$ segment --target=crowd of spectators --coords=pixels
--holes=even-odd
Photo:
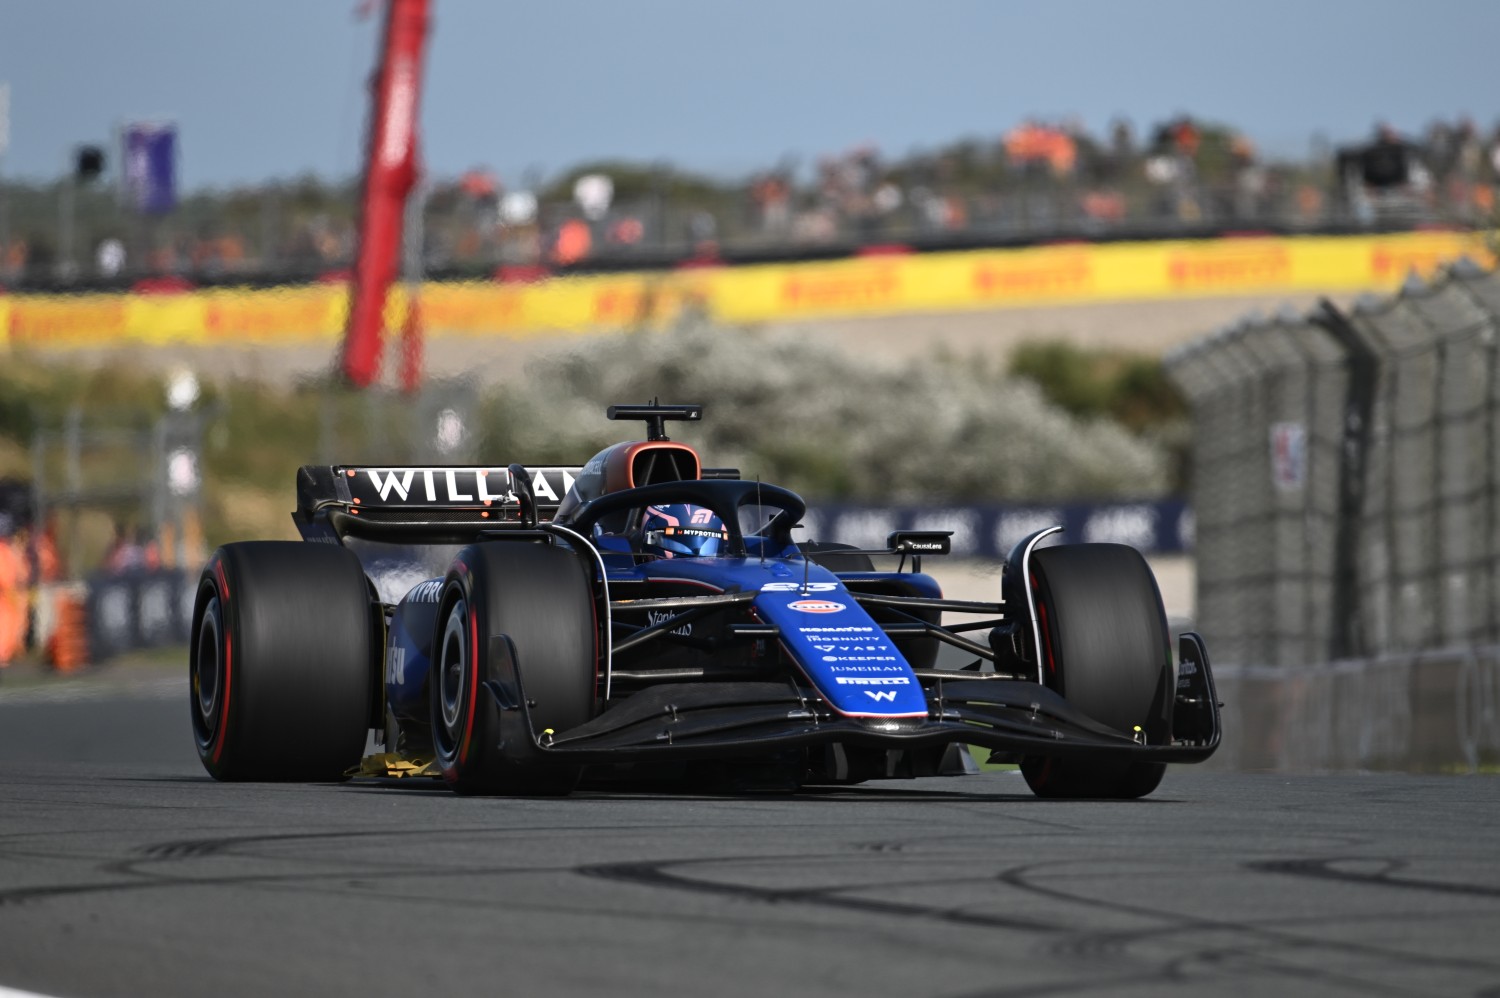
[[[1302,159],[1266,158],[1248,136],[1230,127],[1181,115],[1140,133],[1123,118],[1096,135],[1076,121],[1027,120],[1003,133],[891,159],[867,144],[805,164],[782,163],[739,181],[717,182],[659,166],[617,164],[576,169],[550,183],[507,184],[486,169],[428,183],[424,190],[424,264],[437,273],[659,262],[732,254],[787,255],[898,242],[966,244],[1063,238],[1137,237],[1255,229],[1310,231],[1375,225],[1488,224],[1500,182],[1500,124],[1486,134],[1472,120],[1436,120],[1417,138],[1407,139],[1380,125],[1370,142],[1338,150],[1318,144]],[[208,280],[256,275],[342,278],[353,254],[358,184],[327,185],[308,178],[294,185],[187,198],[175,215],[144,226],[121,216],[119,206],[79,223],[86,236],[77,261],[59,261],[45,220],[28,227],[0,249],[0,282],[14,283],[68,272],[96,278],[149,274],[181,274]],[[1383,176],[1366,168],[1368,150],[1398,151],[1403,169]]]

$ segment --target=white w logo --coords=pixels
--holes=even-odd
[[[393,489],[397,492],[401,500],[407,500],[415,469],[406,469],[403,479],[397,480],[397,471],[389,470],[386,477],[383,481],[377,469],[367,469],[367,473],[379,493],[381,499],[386,500]],[[429,478],[428,487],[431,490],[431,482]]]
[[[893,702],[896,696],[896,691],[874,691],[866,690],[864,694],[878,701],[886,701]]]

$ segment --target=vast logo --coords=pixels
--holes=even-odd
[[[864,694],[877,701],[893,702],[897,694],[896,690],[884,691],[863,690]]]
[[[802,599],[787,604],[788,609],[809,613],[836,613],[846,609],[846,605],[835,601],[815,599]]]

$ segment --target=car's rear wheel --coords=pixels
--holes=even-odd
[[[500,745],[499,704],[484,684],[495,681],[492,638],[509,638],[533,730],[562,732],[588,721],[594,711],[599,653],[592,586],[577,555],[562,547],[513,541],[483,543],[464,549],[447,577],[436,623],[430,690],[433,741],[437,764],[449,786],[462,794],[559,795],[571,792],[581,776],[582,768],[524,759]]]
[[[1118,731],[1158,745],[1170,739],[1173,680],[1169,630],[1156,581],[1143,557],[1134,548],[1113,544],[1080,544],[1038,549],[1032,554],[1032,579],[1043,646],[1035,651],[1041,662],[1044,681],[1089,717]],[[1151,793],[1160,784],[1166,765],[1138,761],[1032,756],[1023,758],[1020,770],[1034,793],[1044,797],[1135,798]]]
[[[360,761],[365,745],[377,680],[376,620],[365,575],[356,557],[345,548],[296,542],[259,541],[225,545],[216,551],[201,576],[196,598],[190,652],[190,701],[195,745],[206,770],[218,780],[319,781],[339,779]]]

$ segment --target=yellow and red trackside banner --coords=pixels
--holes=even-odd
[[[1420,232],[1376,236],[1266,237],[1108,244],[1069,244],[1029,248],[863,257],[835,261],[707,268],[550,279],[531,284],[429,283],[421,291],[421,322],[427,336],[534,336],[562,332],[598,332],[664,325],[689,308],[723,322],[740,324],[841,317],[1176,298],[1391,290],[1413,272],[1424,277],[1461,255],[1493,267],[1483,234]],[[215,289],[169,294],[0,295],[0,346],[46,350],[136,344],[246,345],[332,341],[341,335],[348,307],[346,286],[326,284],[257,290]],[[397,288],[387,308],[387,327],[399,330],[406,311],[405,295]]]

